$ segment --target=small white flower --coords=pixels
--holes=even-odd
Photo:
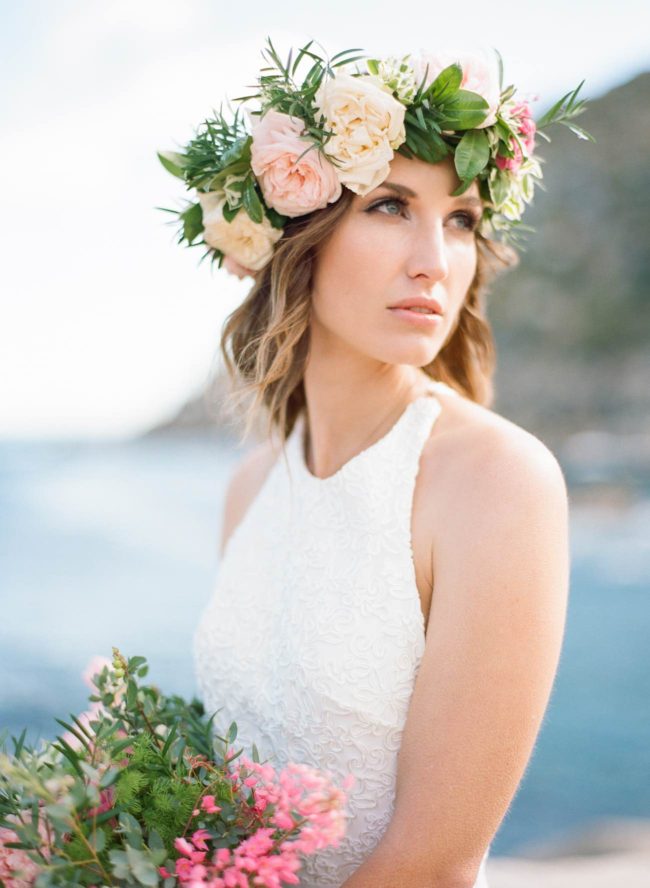
[[[417,88],[415,73],[412,67],[407,60],[410,56],[406,55],[402,58],[389,57],[378,62],[378,76],[392,93],[396,93],[398,98],[403,104],[408,105],[413,101]]]

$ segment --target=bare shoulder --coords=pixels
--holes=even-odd
[[[538,437],[492,410],[453,393],[438,394],[442,410],[423,452],[422,461],[422,499],[436,504],[441,527],[446,524],[452,507],[456,514],[473,509],[498,508],[499,504],[518,504],[523,508],[540,498],[561,510],[566,510],[568,495],[563,471],[554,453]]]
[[[229,478],[225,496],[221,531],[220,548],[220,555],[224,552],[227,542],[235,528],[240,523],[262,486],[279,453],[277,443],[270,441],[264,441],[255,445],[248,451],[244,455],[235,466]]]

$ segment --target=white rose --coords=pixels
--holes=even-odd
[[[223,208],[226,202],[226,195],[221,191],[198,193],[198,198],[202,208],[204,229],[203,236],[207,245],[219,250],[247,268],[258,271],[271,259],[275,243],[281,238],[283,230],[273,227],[265,215],[261,223],[254,222],[242,207],[230,223],[223,217]]]
[[[340,182],[357,194],[364,195],[379,185],[388,175],[394,150],[402,144],[406,136],[404,124],[405,108],[392,94],[390,89],[375,75],[353,76],[341,72],[334,77],[322,82],[315,96],[316,113],[325,115],[325,127],[335,133],[324,145],[324,152],[332,158]]]

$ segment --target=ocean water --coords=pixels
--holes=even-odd
[[[143,654],[150,661],[150,679],[168,691],[190,696],[196,693],[191,656],[191,636],[210,593],[218,564],[218,541],[225,484],[242,448],[229,447],[206,435],[144,438],[127,442],[0,442],[0,726],[16,734],[26,726],[29,740],[55,736],[59,728],[53,719],[86,709],[88,692],[79,675],[94,654],[110,655],[113,644],[127,655]],[[493,855],[516,853],[530,843],[559,837],[567,830],[604,816],[650,817],[650,498],[640,497],[626,508],[571,507],[572,578],[567,627],[558,673],[545,719],[524,778],[492,845]]]

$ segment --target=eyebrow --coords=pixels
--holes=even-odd
[[[417,198],[416,192],[404,185],[394,182],[388,181],[384,181],[377,187],[385,187],[400,194],[415,198]],[[482,207],[482,201],[477,197],[470,195],[459,195],[458,198],[459,202],[473,206]]]

